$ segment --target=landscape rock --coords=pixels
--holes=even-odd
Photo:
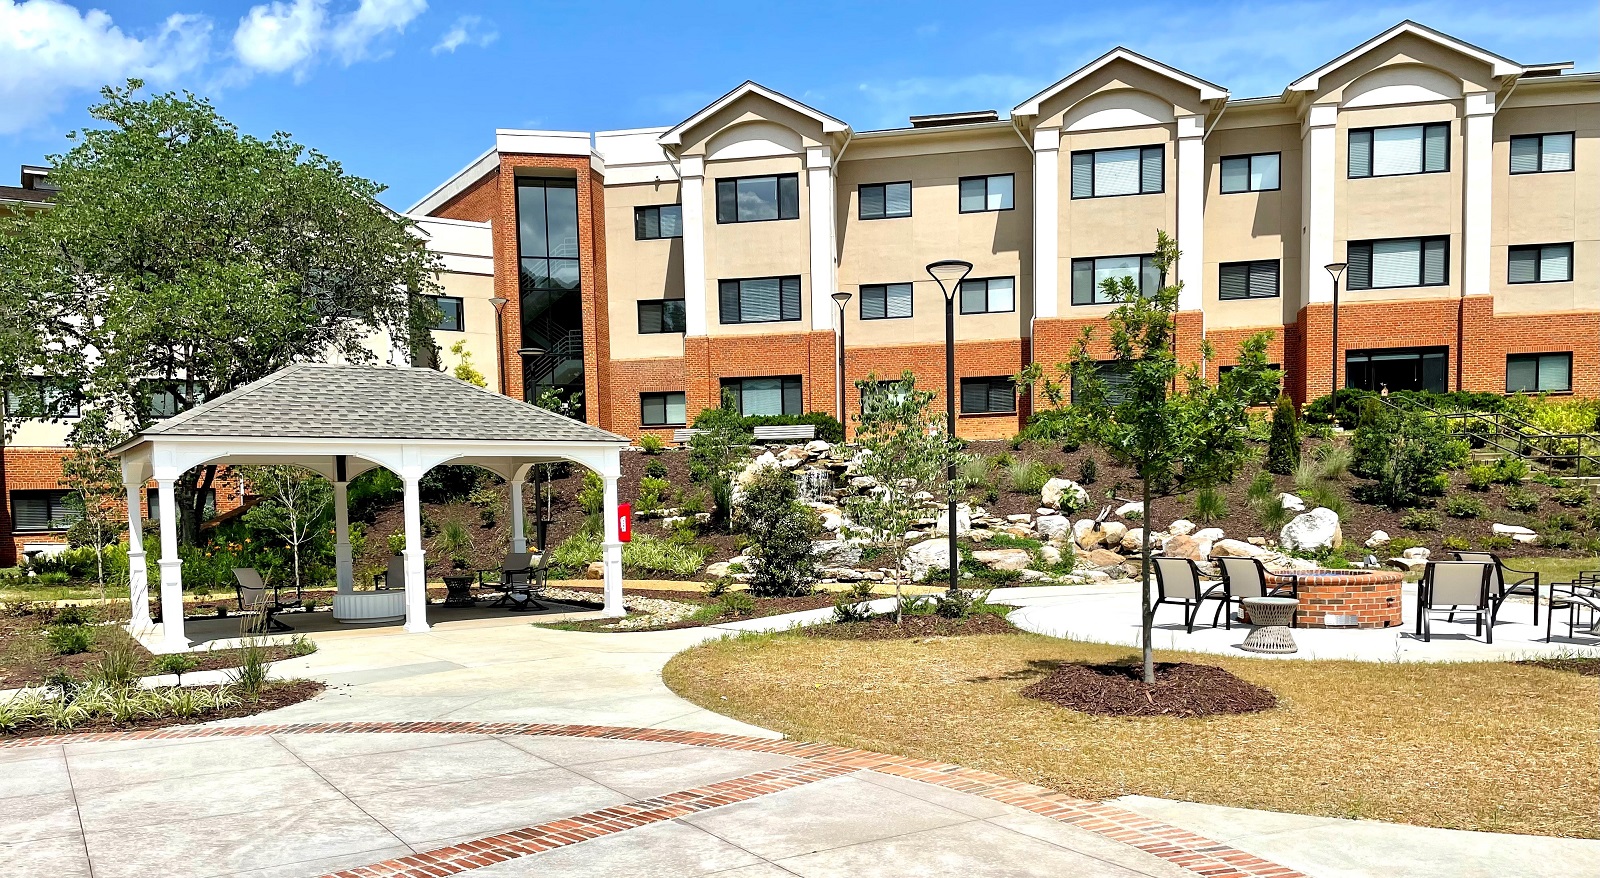
[[[1051,478],[1044,485],[1041,491],[1041,505],[1067,512],[1074,512],[1089,506],[1089,497],[1087,491],[1075,481],[1058,478]]]
[[[1041,516],[1057,514],[1057,510],[1047,507],[1038,507],[1035,511],[1035,515]]]
[[[976,543],[988,542],[993,536],[992,532],[985,530],[975,530],[969,531],[966,536],[969,540]]]
[[[591,562],[586,568],[584,578],[592,580],[600,580],[604,578],[604,561]]]
[[[1029,524],[1032,520],[1033,516],[1026,513],[1020,513],[1006,516],[1007,521],[1012,523]]]
[[[1310,570],[1317,569],[1319,565],[1315,561],[1308,559],[1280,556],[1276,561],[1274,566],[1281,568],[1296,570]]]
[[[1325,507],[1319,507],[1308,512],[1300,514],[1282,527],[1279,537],[1280,544],[1285,550],[1312,551],[1324,548],[1338,548],[1344,543],[1338,515]]]
[[[688,522],[688,517],[679,515],[681,516],[672,516],[664,517],[661,522],[664,528],[670,530]]]
[[[1404,571],[1419,573],[1425,571],[1428,561],[1424,558],[1402,557],[1392,557],[1387,560],[1386,565]]]
[[[1374,549],[1387,544],[1391,541],[1389,534],[1382,530],[1375,530],[1365,542],[1366,547]]]
[[[958,504],[956,511],[956,528],[955,532],[959,535],[967,533],[972,527],[972,511],[966,504]],[[946,507],[937,518],[934,525],[934,529],[942,534],[950,532],[949,511]]]
[[[747,464],[744,468],[736,477],[735,481],[740,485],[748,484],[760,470],[766,467],[779,465],[779,460],[770,452],[764,452]]]
[[[1022,539],[1030,538],[1033,534],[1032,528],[1025,524],[1014,524],[999,528],[999,532],[1015,538]]]
[[[1228,557],[1245,557],[1258,559],[1269,557],[1272,553],[1265,549],[1246,542],[1232,539],[1220,539],[1213,543],[1209,554],[1211,558]]]
[[[933,539],[917,543],[907,551],[905,563],[907,573],[913,581],[919,581],[926,577],[931,570],[948,569],[950,560],[948,541],[944,539]]]
[[[1104,545],[1115,547],[1119,544],[1129,529],[1127,525],[1118,521],[1107,521],[1102,523],[1100,528],[1104,536]]]
[[[1203,543],[1187,534],[1177,534],[1170,537],[1163,546],[1161,554],[1170,557],[1186,558],[1197,561],[1206,560],[1211,543],[1207,542]]]
[[[973,560],[992,569],[1001,570],[1021,570],[1027,567],[1031,561],[1028,552],[1022,549],[1014,548],[1003,548],[974,551],[972,555]]]
[[[1494,523],[1491,530],[1495,534],[1509,535],[1514,540],[1520,543],[1533,544],[1538,543],[1538,536],[1536,532],[1527,527]]]
[[[824,455],[832,448],[831,444],[827,441],[818,439],[810,442],[805,446],[805,450],[808,454],[815,455]]]
[[[840,540],[822,540],[813,543],[811,549],[812,554],[820,565],[827,567],[846,567],[858,563],[862,557],[862,550],[859,546]]]
[[[1046,514],[1037,518],[1034,523],[1035,530],[1042,539],[1051,540],[1062,538],[1071,532],[1072,526],[1066,516],[1055,514]]]
[[[1028,569],[1024,569],[1020,571],[1020,582],[1028,583],[1041,581],[1047,578],[1047,574],[1038,570]]]
[[[1225,536],[1224,532],[1221,528],[1209,527],[1192,532],[1191,536],[1197,540],[1204,541],[1215,541],[1223,539]]]
[[[1129,502],[1120,506],[1115,510],[1114,514],[1122,518],[1135,517],[1143,519],[1144,507],[1142,502]]]
[[[1196,529],[1196,525],[1192,522],[1186,519],[1180,519],[1175,521],[1168,527],[1167,532],[1174,537],[1179,536],[1186,536],[1192,534]]]
[[[709,564],[705,569],[705,575],[714,580],[730,575],[729,562],[723,561]]]
[[[1279,493],[1278,498],[1282,508],[1288,511],[1299,512],[1306,511],[1307,507],[1305,502],[1296,495],[1288,493]]]
[[[1055,565],[1060,563],[1063,558],[1061,551],[1056,547],[1049,544],[1045,544],[1039,548],[1040,559],[1046,564]]]
[[[878,486],[876,479],[870,476],[857,476],[849,479],[847,484],[852,489],[861,493]]]
[[[1414,547],[1403,550],[1400,554],[1401,557],[1408,559],[1427,561],[1431,556],[1431,550],[1425,547]]]
[[[1124,552],[1135,553],[1142,551],[1142,543],[1144,536],[1144,528],[1131,528],[1121,539],[1119,546]],[[1152,550],[1156,552],[1160,551],[1169,537],[1159,532],[1153,532],[1150,536]]]
[[[1073,539],[1077,546],[1086,550],[1093,549],[1101,545],[1104,541],[1104,533],[1099,530],[1095,522],[1089,519],[1083,519],[1076,522],[1072,525]]]
[[[1088,553],[1085,559],[1090,566],[1097,568],[1104,568],[1114,566],[1120,566],[1124,560],[1121,555],[1108,549],[1094,549]]]

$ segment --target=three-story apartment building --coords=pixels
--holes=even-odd
[[[728,393],[746,413],[835,412],[838,381],[846,385],[845,421],[856,406],[855,381],[910,370],[942,393],[945,299],[923,267],[938,259],[966,259],[975,268],[955,296],[961,433],[979,438],[1012,434],[1029,410],[1006,379],[1028,363],[1066,360],[1084,328],[1104,325],[1103,279],[1126,274],[1147,288],[1161,283],[1149,260],[1158,229],[1179,241],[1180,356],[1199,363],[1204,339],[1216,350],[1207,373],[1228,367],[1243,337],[1266,330],[1291,392],[1301,402],[1329,391],[1336,359],[1341,386],[1600,394],[1600,75],[1570,73],[1570,64],[1521,64],[1407,21],[1294,80],[1279,96],[1236,99],[1225,88],[1119,47],[1015,106],[1004,120],[995,111],[912,118],[910,127],[869,132],[749,81],[671,128],[585,133],[499,130],[494,147],[412,207],[411,215],[478,227],[503,309],[500,322],[502,390],[534,400],[544,388],[581,390],[587,420],[630,435],[681,426]],[[1334,263],[1348,265],[1339,280],[1339,353],[1332,351]],[[842,376],[835,345],[841,329],[847,342]],[[842,312],[831,296],[852,294]]]

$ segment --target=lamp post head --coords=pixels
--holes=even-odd
[[[538,346],[529,346],[521,348],[517,351],[518,355],[525,358],[529,358],[541,356],[548,352],[546,349]]]
[[[832,293],[831,298],[838,306],[842,311],[853,296],[850,292],[843,291]]]
[[[489,300],[495,309],[498,315],[508,303],[508,299],[501,297],[494,297]]]
[[[1336,283],[1337,283],[1341,275],[1346,269],[1348,263],[1340,262],[1327,264],[1325,267]]]
[[[959,287],[960,282],[966,278],[973,268],[972,263],[960,260],[938,260],[927,265],[926,270],[933,279],[938,282],[947,301],[954,296]]]

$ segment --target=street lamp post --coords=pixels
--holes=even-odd
[[[535,543],[540,552],[545,552],[548,523],[546,512],[544,470],[546,465],[540,465],[534,468],[535,477],[534,482],[536,503],[535,526]],[[528,361],[546,353],[544,348],[537,346],[519,348],[518,353],[522,361],[523,376],[525,381]],[[524,387],[523,394],[526,400],[529,388]]]
[[[506,395],[506,383],[505,362],[502,338],[503,311],[508,302],[506,298],[497,296],[490,299],[495,311],[495,341],[497,357],[497,389],[502,395]]]
[[[1339,356],[1338,337],[1340,278],[1347,266],[1346,262],[1329,263],[1325,268],[1331,276],[1333,281],[1331,343],[1332,341],[1330,397],[1335,399],[1338,386],[1338,366]]]
[[[837,414],[842,430],[846,422],[845,406],[846,360],[845,333],[846,307],[852,296],[850,292],[840,291],[832,294],[831,298],[838,307],[839,318],[838,325],[838,366]]]
[[[927,265],[926,270],[940,286],[945,301],[946,390],[947,412],[947,430],[952,441],[957,432],[955,374],[955,298],[962,282],[974,267],[970,262],[959,260],[940,260]],[[959,568],[957,512],[958,500],[950,486],[954,484],[956,476],[955,465],[952,458],[947,464],[947,511],[949,591],[953,593],[958,587]]]

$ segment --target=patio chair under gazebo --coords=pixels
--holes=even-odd
[[[390,469],[404,484],[404,619],[407,632],[428,630],[419,482],[431,468],[445,463],[475,465],[499,474],[510,483],[512,551],[526,552],[521,488],[531,466],[566,460],[594,470],[603,479],[605,523],[603,547],[605,613],[622,616],[622,567],[617,515],[620,454],[628,439],[425,368],[310,364],[292,366],[147,428],[115,450],[121,461],[129,508],[131,628],[138,633],[152,628],[138,503],[145,485],[153,478],[157,487],[161,556],[158,565],[164,619],[158,640],[163,652],[186,649],[174,485],[183,472],[200,465],[300,465],[332,480],[336,529],[336,617],[357,621],[361,613],[354,587],[346,489],[351,478],[376,466]]]

